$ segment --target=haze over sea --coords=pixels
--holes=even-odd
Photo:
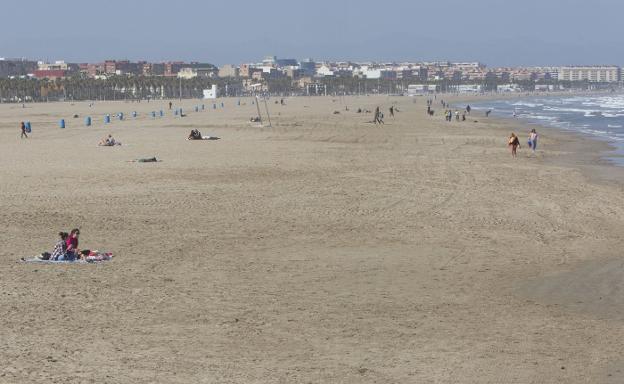
[[[491,109],[493,115],[500,117],[513,117],[515,112],[517,118],[526,120],[532,124],[555,127],[561,129],[575,131],[596,138],[608,141],[616,147],[617,156],[610,159],[620,166],[624,166],[624,158],[618,156],[624,155],[624,94],[612,94],[614,95],[588,96],[549,97],[536,97],[485,102],[474,104],[475,109],[480,110]]]

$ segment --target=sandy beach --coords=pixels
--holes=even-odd
[[[438,104],[435,117],[427,117],[424,97],[287,98],[285,106],[269,103],[273,127],[259,127],[248,120],[258,112],[250,99],[224,99],[225,108],[197,100],[172,101],[188,115],[176,119],[165,102],[102,102],[96,103],[0,104],[0,223],[2,227],[0,259],[0,341],[0,383],[622,383],[624,379],[624,263],[624,168],[611,167],[599,158],[608,145],[553,130],[540,130],[540,148],[534,155],[525,147],[528,126],[472,114],[466,122],[445,122]],[[80,247],[114,252],[114,261],[97,265],[43,265],[19,263],[19,259],[52,250],[58,231],[81,227]],[[523,146],[514,160],[506,145],[510,131],[518,132]],[[358,108],[373,110],[378,105],[385,113],[385,126],[374,126],[371,113],[355,113]],[[221,141],[186,141],[193,127]],[[124,145],[116,147],[97,147],[99,140],[110,133]],[[30,139],[20,139],[19,122],[29,120],[34,128]],[[156,156],[161,163],[136,163],[131,160]],[[148,113],[164,109],[166,117],[152,119]],[[84,127],[84,116],[93,116],[93,127]],[[387,113],[391,104],[399,109],[394,119]],[[102,123],[106,112],[114,116],[111,125]],[[114,119],[117,112],[125,112],[125,121]],[[66,119],[66,129],[57,128],[60,118]],[[194,112],[203,102],[207,110]]]

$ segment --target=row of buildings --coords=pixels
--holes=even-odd
[[[382,63],[366,62],[319,62],[309,59],[299,61],[294,59],[279,59],[274,56],[267,56],[261,62],[236,65],[224,65],[219,68],[209,63],[191,62],[176,62],[154,63],[143,61],[133,62],[126,60],[109,60],[99,63],[36,62],[23,59],[0,59],[0,77],[27,77],[55,79],[78,74],[92,78],[106,78],[112,76],[154,76],[177,77],[188,79],[199,77],[212,78],[233,78],[258,82],[271,79],[290,79],[294,80],[332,77],[389,80],[406,80],[424,82],[453,81],[459,83],[473,83],[495,81],[509,83],[527,81],[567,81],[576,82],[583,81],[599,83],[615,83],[623,81],[620,66],[511,67],[489,68],[480,62],[449,62],[445,61],[427,62]]]
[[[92,78],[105,78],[113,76],[158,76],[173,77],[182,76],[186,73],[192,73],[194,78],[199,73],[208,76],[215,76],[219,69],[212,64],[195,62],[188,63],[180,61],[176,62],[150,63],[145,61],[133,62],[126,60],[109,60],[99,63],[68,63],[64,61],[48,62],[19,59],[8,59],[0,58],[0,78],[9,77],[27,77],[57,79],[79,74]]]

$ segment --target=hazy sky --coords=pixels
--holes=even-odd
[[[284,58],[297,58],[365,60],[478,60],[490,65],[624,64],[624,30],[618,27],[624,14],[624,0],[446,0],[442,1],[428,0],[317,0],[313,1],[279,0],[222,0],[214,2],[209,0],[39,0],[19,1],[8,0],[1,3],[0,42],[0,57],[22,57],[52,60],[63,59],[74,62],[94,62],[109,58],[158,61],[175,59],[204,61],[219,64],[256,61],[269,54]]]

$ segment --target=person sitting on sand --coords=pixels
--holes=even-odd
[[[101,146],[110,146],[121,145],[121,143],[116,141],[112,136],[112,135],[109,134],[109,135],[102,139],[98,145]]]
[[[72,229],[66,241],[66,254],[68,259],[73,260],[80,257],[78,246],[78,240],[80,233],[80,229]]]
[[[51,255],[50,254],[49,260],[54,261],[58,261],[63,260],[65,259],[67,247],[66,242],[68,235],[66,232],[59,232],[59,236],[60,238],[58,242],[56,244]]]
[[[201,140],[202,138],[202,136],[201,132],[196,129],[193,129],[189,135],[188,138],[188,140]]]
[[[512,157],[516,158],[517,156],[517,150],[520,146],[520,142],[518,138],[515,134],[516,133],[511,133],[511,135],[509,138],[508,145],[511,149]]]

